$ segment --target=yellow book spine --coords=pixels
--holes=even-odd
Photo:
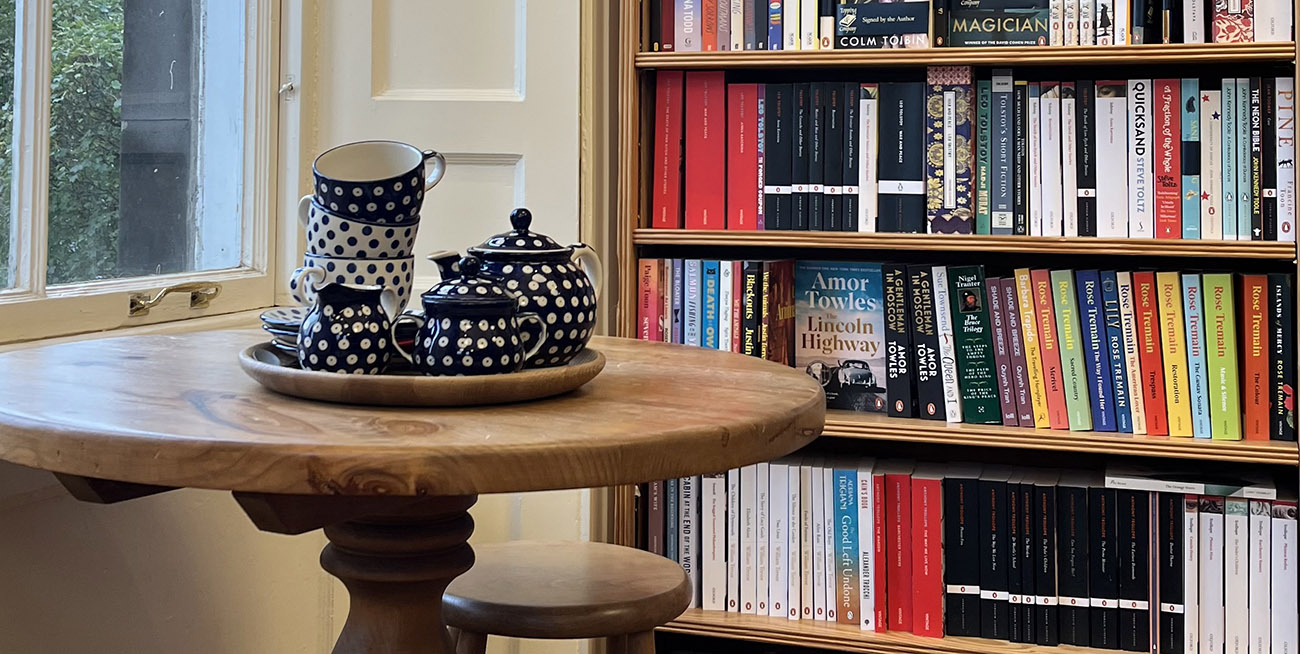
[[[1157,272],[1156,278],[1162,347],[1167,412],[1170,436],[1187,437],[1193,436],[1188,369],[1185,346],[1185,327],[1182,307],[1181,282],[1179,272]]]
[[[1021,329],[1026,359],[1030,395],[1033,409],[1035,428],[1050,429],[1045,378],[1038,340],[1038,322],[1034,307],[1033,287],[1029,268],[1015,269],[1018,308],[1021,316]]]

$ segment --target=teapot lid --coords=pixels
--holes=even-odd
[[[476,247],[470,248],[469,252],[479,255],[508,254],[513,255],[571,253],[573,248],[560,245],[550,237],[530,231],[532,215],[527,208],[516,208],[510,215],[510,220],[514,230],[495,235]]]
[[[443,280],[421,295],[422,301],[432,304],[484,308],[500,308],[513,310],[518,299],[501,284],[497,278],[481,273],[482,260],[474,256],[464,256],[459,262],[460,277]]]

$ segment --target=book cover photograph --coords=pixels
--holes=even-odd
[[[859,411],[882,412],[886,410],[885,328],[882,272],[879,264],[848,262],[800,262],[795,268],[795,301],[796,329],[795,366],[804,370],[822,384],[829,408]]]

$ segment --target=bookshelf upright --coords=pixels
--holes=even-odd
[[[636,337],[637,263],[639,257],[699,257],[886,258],[904,252],[975,264],[1007,253],[1039,258],[1067,256],[1095,267],[1148,265],[1153,259],[1170,265],[1234,270],[1251,269],[1297,272],[1296,243],[1272,241],[1219,241],[787,231],[719,231],[651,229],[649,225],[655,71],[661,70],[709,70],[749,76],[773,74],[788,81],[805,74],[922,70],[929,65],[1009,66],[1017,68],[1057,68],[1082,75],[1111,75],[1129,65],[1194,76],[1201,65],[1232,66],[1246,72],[1262,65],[1295,74],[1297,43],[1195,44],[1062,47],[951,48],[879,50],[763,51],[682,53],[649,51],[649,0],[619,0],[618,69],[618,211],[612,219],[617,251],[617,324],[620,336]],[[824,439],[834,440],[838,449],[868,448],[881,444],[921,444],[934,448],[999,450],[1029,466],[1057,455],[1122,456],[1178,460],[1198,470],[1224,464],[1256,466],[1260,471],[1295,478],[1300,460],[1295,441],[1232,441],[1105,434],[890,418],[880,415],[829,410]],[[755,642],[878,654],[913,654],[1013,652],[1050,654],[1055,648],[964,638],[929,639],[905,634],[864,632],[851,626],[692,609],[662,631]],[[614,491],[612,539],[621,544],[636,546],[636,489],[624,487]],[[1062,651],[1103,652],[1066,646]]]

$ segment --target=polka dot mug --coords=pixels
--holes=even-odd
[[[290,295],[301,305],[308,306],[315,303],[318,289],[327,284],[347,284],[361,286],[378,286],[392,289],[396,295],[398,312],[405,307],[411,296],[414,270],[414,257],[386,259],[369,259],[336,257],[308,254],[304,258],[304,266],[296,269],[290,277]]]
[[[306,230],[307,251],[312,254],[365,259],[370,258],[378,259],[407,257],[412,254],[419,225],[418,216],[413,221],[401,224],[385,224],[369,223],[352,219],[345,215],[329,211],[317,204],[311,196],[305,196],[299,203],[299,220]]]
[[[446,170],[445,158],[434,150],[422,151],[411,145],[394,141],[372,140],[340,145],[319,155],[313,164],[314,183],[312,196],[320,206],[360,221],[384,224],[401,224],[417,221],[425,192],[440,182]],[[432,167],[426,177],[426,163]]]

